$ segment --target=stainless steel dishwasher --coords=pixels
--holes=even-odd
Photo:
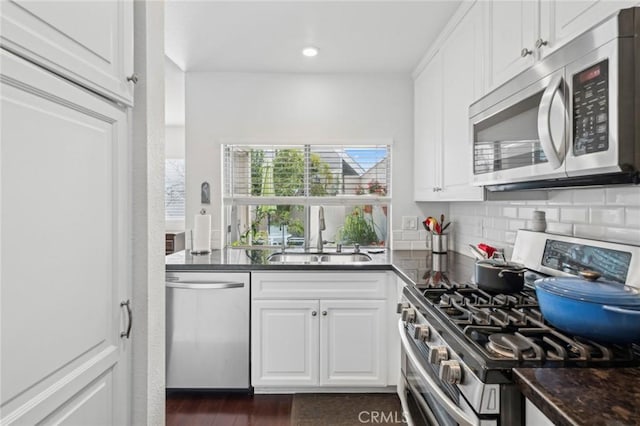
[[[250,296],[249,289],[250,273],[188,272],[173,272],[167,271],[166,279],[166,387],[170,389],[199,389],[238,390],[250,388],[249,341],[250,320],[249,316]]]

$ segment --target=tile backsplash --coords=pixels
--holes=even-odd
[[[505,253],[510,256],[518,229],[530,228],[534,209],[546,211],[547,232],[634,244],[640,244],[640,187],[634,186],[620,187],[585,189],[569,189],[548,191],[548,200],[530,201],[499,201],[450,203],[450,217],[453,222],[453,250],[468,254],[467,245],[483,242],[505,249]]]

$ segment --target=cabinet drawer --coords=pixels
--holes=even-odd
[[[307,273],[291,272],[261,272],[252,274],[252,294],[254,299],[381,299],[386,298],[387,290],[387,273],[383,272],[374,273],[366,272],[338,271],[334,272]]]

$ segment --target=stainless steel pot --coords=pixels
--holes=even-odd
[[[528,270],[522,265],[517,263],[494,259],[488,259],[486,260],[478,260],[475,265],[475,281],[479,288],[489,292],[498,293],[513,293],[522,290],[524,283],[524,273]]]

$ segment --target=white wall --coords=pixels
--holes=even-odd
[[[193,216],[203,207],[213,214],[214,248],[219,246],[221,227],[221,139],[249,138],[308,142],[313,140],[352,139],[356,140],[389,138],[394,140],[392,153],[393,217],[393,229],[400,228],[401,215],[423,215],[418,206],[412,201],[413,83],[409,75],[343,74],[286,74],[187,72],[186,77],[186,138],[187,230],[192,226]],[[212,206],[201,206],[199,202],[199,188],[202,181],[209,181],[212,189]]]
[[[548,199],[543,201],[465,203],[450,203],[451,218],[455,221],[454,236],[457,250],[468,255],[467,244],[483,242],[500,247],[504,247],[507,254],[511,253],[517,229],[530,227],[533,209],[546,211],[547,232],[640,245],[640,187],[636,186],[583,189],[568,189],[549,191]]]

